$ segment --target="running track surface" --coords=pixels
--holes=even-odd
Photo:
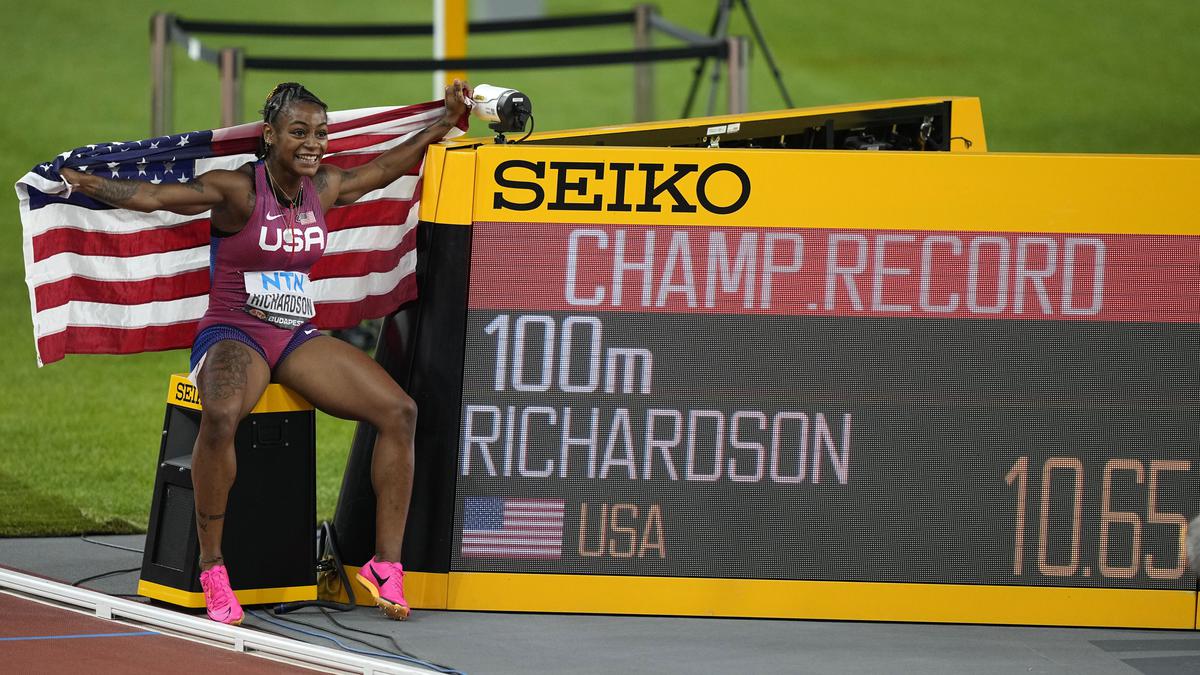
[[[149,631],[114,621],[110,621],[16,596],[6,592],[0,592],[0,671],[18,673],[86,672],[97,674],[183,672],[216,673],[222,675],[246,675],[314,672],[296,666]]]

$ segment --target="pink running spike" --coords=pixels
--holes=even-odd
[[[386,616],[396,620],[404,620],[408,618],[410,610],[403,591],[403,569],[400,563],[380,561],[374,557],[361,567],[356,577],[369,591]]]
[[[208,618],[221,623],[232,625],[240,625],[244,617],[243,611],[230,585],[228,574],[224,565],[217,565],[201,573],[200,580],[204,593]]]

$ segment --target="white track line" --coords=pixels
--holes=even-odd
[[[430,670],[350,653],[241,627],[224,625],[210,620],[110,596],[97,592],[35,577],[0,568],[0,587],[38,599],[48,604],[74,608],[82,613],[143,629],[152,628],[170,637],[181,637],[232,650],[334,672],[361,673],[365,675],[380,674],[429,675]]]

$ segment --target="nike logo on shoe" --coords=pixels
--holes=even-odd
[[[283,214],[268,214],[267,213],[266,218],[268,221],[272,221],[279,218],[283,217]]]
[[[317,332],[318,329],[306,329],[305,332],[306,335],[310,335],[313,333]]]
[[[371,572],[374,577],[377,581],[381,587],[385,584],[390,577],[380,577],[377,571],[372,566]]]

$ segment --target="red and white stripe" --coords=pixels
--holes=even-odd
[[[39,365],[54,362],[69,353],[132,353],[189,347],[198,321],[207,308],[209,249],[209,215],[183,216],[165,212],[147,214],[118,209],[97,211],[68,204],[54,204],[30,211],[27,185],[48,193],[60,192],[64,186],[30,172],[16,184],[22,219],[24,261]],[[350,327],[365,319],[384,316],[415,297],[416,235],[422,179],[419,165],[415,171],[349,205],[332,209],[325,215],[330,231],[326,252],[310,273],[317,300],[316,326],[326,329]],[[444,113],[443,103],[330,112],[330,147],[323,162],[345,168],[361,165],[428,126]],[[251,123],[214,131],[213,158],[196,160],[196,172],[236,168],[252,160],[262,123]],[[447,138],[462,134],[462,128],[452,128]]]

